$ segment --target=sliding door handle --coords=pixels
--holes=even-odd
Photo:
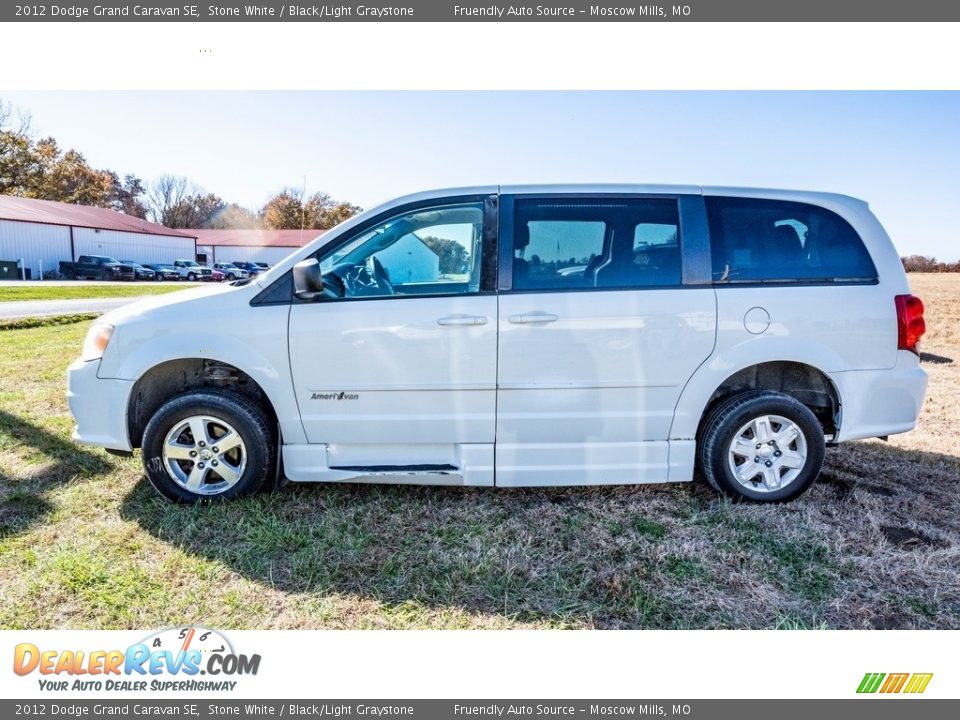
[[[519,324],[536,324],[554,322],[560,318],[555,314],[537,311],[534,312],[510,315],[508,319],[510,323]]]
[[[484,316],[458,315],[446,316],[438,319],[436,324],[443,326],[472,326],[485,325],[488,319]]]

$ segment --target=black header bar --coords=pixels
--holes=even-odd
[[[684,0],[680,3],[643,4],[613,0],[593,2],[578,0],[517,4],[462,0],[409,0],[332,3],[283,2],[272,0],[244,3],[235,2],[195,3],[171,0],[110,1],[97,3],[86,0],[68,2],[4,3],[0,7],[0,21],[7,22],[438,22],[462,21],[471,22],[832,22],[960,22],[960,3],[937,0],[831,0]]]

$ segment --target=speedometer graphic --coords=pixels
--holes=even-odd
[[[234,654],[233,646],[225,636],[216,630],[197,625],[168,628],[151,634],[142,641],[153,651],[169,651],[175,656],[192,650],[200,652],[202,657],[206,658],[215,653],[226,654]]]

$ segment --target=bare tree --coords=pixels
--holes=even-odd
[[[13,105],[1,99],[0,100],[0,132],[8,132],[20,137],[33,138],[32,122],[32,118],[29,112],[21,110],[15,109]]]
[[[210,224],[225,207],[224,201],[216,195],[209,193],[182,176],[162,175],[151,184],[147,194],[147,207],[151,220],[170,228],[202,228]]]

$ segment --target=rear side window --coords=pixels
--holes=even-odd
[[[513,241],[513,290],[558,290],[578,288],[632,288],[674,286],[680,284],[681,270],[677,201],[670,199],[575,199],[544,198],[540,199],[518,199],[514,206]]]
[[[710,229],[714,283],[763,282],[867,282],[877,280],[876,269],[861,239],[847,221],[828,209],[803,203],[743,198],[707,197],[705,201]]]

